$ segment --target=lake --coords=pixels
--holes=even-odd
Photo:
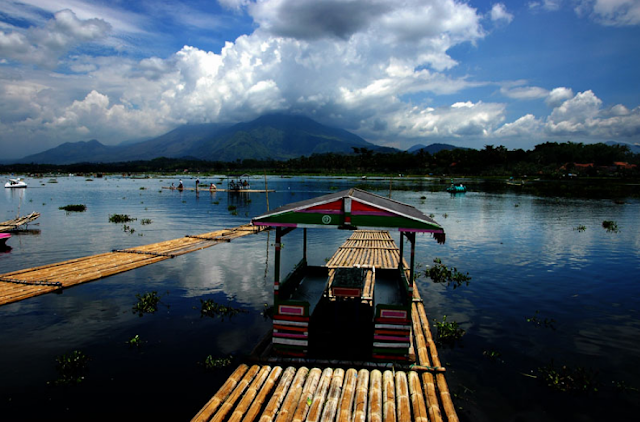
[[[436,179],[369,179],[363,188],[394,199],[412,205],[442,224],[448,238],[443,246],[427,235],[417,235],[416,259],[423,273],[417,281],[430,321],[457,321],[466,333],[459,342],[438,349],[461,421],[578,421],[626,420],[640,410],[640,353],[637,345],[640,338],[640,200],[638,196],[622,198],[564,198],[474,181],[466,194],[450,195]],[[61,420],[190,420],[215,392],[236,365],[270,329],[272,321],[262,314],[272,301],[274,233],[260,233],[68,289],[0,307],[0,414],[5,421],[46,419]],[[8,241],[11,249],[0,253],[0,273],[238,226],[267,210],[282,205],[361,185],[360,178],[300,177],[267,177],[266,184],[277,192],[237,194],[163,190],[179,177],[132,178],[124,177],[62,177],[26,178],[28,190],[3,190],[0,200],[0,222],[37,210],[42,216]],[[349,232],[320,229],[308,231],[310,265],[322,265],[349,236]],[[89,358],[82,383],[60,386],[56,358],[78,350]],[[471,276],[469,284],[456,287],[433,283],[423,272],[436,259]],[[301,259],[302,230],[295,230],[283,239],[283,276]],[[555,374],[572,376],[591,391],[559,391],[546,385],[544,378]],[[243,310],[229,318],[201,316],[201,300],[209,300]],[[161,301],[157,312],[140,315],[132,311],[139,295],[156,291]],[[207,357],[234,359],[231,367],[207,371],[203,364]],[[108,222],[112,214],[124,214],[137,219],[125,225]],[[58,208],[70,204],[85,204],[85,212],[66,212]],[[264,176],[251,177],[251,188],[264,189]],[[202,183],[225,184],[221,176],[199,178]],[[602,221],[615,221],[619,231],[606,231]],[[184,175],[185,186],[194,187],[196,178]],[[566,388],[583,388],[564,378]],[[140,346],[128,344],[137,334]]]

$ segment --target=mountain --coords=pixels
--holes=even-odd
[[[416,153],[422,150],[432,155],[438,152],[443,150],[466,149],[466,148],[459,147],[447,144],[434,143],[427,146],[421,144],[417,144],[408,149],[407,152]]]
[[[620,142],[612,141],[608,141],[604,143],[609,146],[618,145],[627,146],[629,149],[629,151],[635,154],[640,154],[640,145],[636,144],[632,144]]]
[[[105,161],[103,157],[111,157],[117,147],[106,146],[95,140],[83,141],[73,143],[67,142],[46,151],[28,156],[17,161],[23,163],[70,164],[80,162],[96,162]]]
[[[82,162],[116,162],[154,159],[159,157],[176,158],[188,157],[211,161],[233,161],[239,159],[267,159],[282,160],[319,153],[333,152],[338,153],[353,153],[353,147],[364,147],[374,150],[381,148],[346,130],[323,125],[307,117],[284,115],[267,115],[252,121],[232,125],[206,124],[182,126],[156,138],[134,144],[126,143],[115,146],[106,146],[95,140],[83,142],[67,143],[46,151],[25,157],[18,162],[27,163],[68,164]]]

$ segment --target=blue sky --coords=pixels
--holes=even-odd
[[[322,123],[345,128],[374,143],[405,149],[415,144],[445,143],[476,148],[492,145],[529,149],[542,142],[591,142],[611,141],[640,144],[640,85],[638,78],[640,51],[640,0],[533,0],[529,1],[387,0],[0,0],[0,160],[19,158],[65,143],[96,139],[107,145],[157,136],[186,123],[232,123],[250,120],[269,112],[303,114]]]

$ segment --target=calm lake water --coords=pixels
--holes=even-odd
[[[466,194],[450,196],[436,180],[393,179],[392,198],[417,207],[445,227],[447,243],[439,246],[429,235],[418,236],[416,261],[424,268],[436,259],[473,277],[468,285],[454,289],[422,277],[417,280],[430,320],[457,321],[466,332],[459,344],[438,349],[461,421],[577,421],[628,420],[640,410],[640,353],[637,346],[640,339],[640,201],[637,196],[618,204],[611,199],[568,199],[532,195],[514,188],[489,189],[478,182]],[[261,233],[65,290],[0,307],[0,420],[190,420],[212,396],[243,355],[247,355],[272,325],[261,313],[272,300],[274,234]],[[150,179],[58,177],[55,184],[47,178],[27,178],[28,190],[0,192],[0,222],[35,210],[43,215],[26,232],[12,235],[9,252],[0,253],[0,273],[242,225],[267,210],[265,193],[240,194],[161,190],[177,180],[166,177]],[[348,178],[268,177],[270,208],[356,186],[362,181]],[[593,376],[599,391],[588,393],[563,393],[547,388],[541,380],[540,367],[561,370],[561,366]],[[78,350],[89,356],[85,381],[74,386],[57,386],[56,357]],[[322,265],[350,233],[319,229],[309,231],[309,256],[311,265]],[[301,229],[284,237],[283,276],[301,259]],[[200,300],[209,299],[245,310],[229,319],[200,317]],[[154,291],[162,297],[158,312],[140,317],[132,311],[137,295]],[[230,368],[207,372],[201,363],[210,355],[217,358],[233,356],[236,360]],[[366,189],[387,197],[390,181],[369,179]],[[126,214],[138,220],[128,223],[133,232],[108,221],[111,214]],[[58,207],[70,204],[86,204],[86,212],[67,213]],[[619,232],[608,232],[601,226],[604,220],[616,221]],[[264,177],[251,178],[252,187],[264,189]],[[138,348],[126,343],[136,334],[144,343]],[[220,184],[220,177],[200,178],[202,182]],[[195,179],[184,178],[187,187],[194,187]],[[237,207],[237,216],[228,211],[231,205]]]

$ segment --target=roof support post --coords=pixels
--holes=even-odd
[[[307,260],[307,228],[303,228],[303,259],[306,266]]]
[[[276,299],[277,299],[279,287],[280,277],[281,255],[281,249],[282,227],[276,227],[275,251],[274,280],[274,294]]]
[[[415,240],[416,236],[415,232],[407,232],[406,235],[411,244],[410,263],[410,273],[409,282],[410,290],[414,289],[413,288],[414,277],[415,263]]]
[[[401,231],[400,234],[399,256],[398,264],[398,268],[401,272],[403,269],[403,264],[404,244],[404,232]]]

